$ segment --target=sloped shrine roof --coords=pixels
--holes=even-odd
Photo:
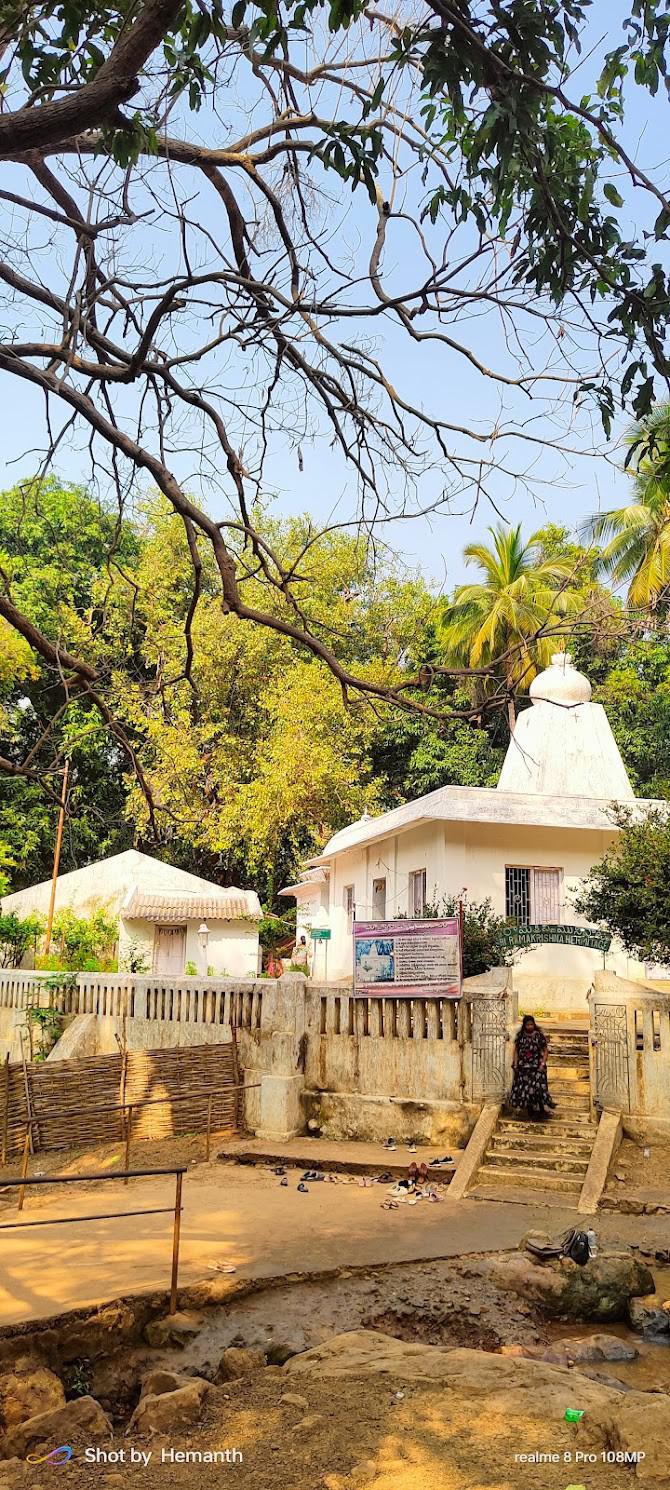
[[[122,911],[123,919],[142,919],[161,924],[174,924],[185,920],[212,921],[218,920],[229,921],[244,919],[258,921],[262,915],[259,899],[255,892],[230,887],[215,895],[206,893],[150,892],[136,887],[130,892]]]

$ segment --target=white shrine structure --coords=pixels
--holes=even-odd
[[[569,653],[558,653],[530,687],[531,706],[520,712],[496,789],[448,785],[374,818],[367,815],[333,835],[320,855],[308,861],[299,881],[280,893],[297,901],[298,936],[319,928],[330,931],[330,939],[314,942],[312,976],[321,982],[348,983],[352,981],[352,922],[422,916],[425,906],[463,894],[472,902],[490,899],[494,911],[522,927],[579,926],[581,920],[574,908],[575,892],[618,833],[612,809],[619,803],[636,815],[661,804],[636,799],[603,706],[591,701],[591,684],[574,666]],[[635,980],[652,973],[613,945],[609,951],[568,943],[535,943],[514,953],[513,982],[523,1009],[545,1014],[588,1014],[587,995],[596,971],[606,969]]]

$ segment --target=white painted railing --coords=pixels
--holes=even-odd
[[[64,973],[60,984],[55,986],[53,973],[4,969],[0,974],[0,1008],[24,1009],[39,999],[50,1002],[51,1006],[66,1015],[93,1014],[99,1017],[128,1017],[160,1022],[174,1022],[195,1025],[234,1025],[239,1029],[255,1030],[261,1027],[264,986],[263,982],[189,978],[170,978],[129,974]]]

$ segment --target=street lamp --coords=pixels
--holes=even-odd
[[[201,953],[201,967],[202,975],[206,977],[208,964],[208,955],[207,957],[208,948],[209,928],[207,923],[203,920],[198,929],[198,940]]]

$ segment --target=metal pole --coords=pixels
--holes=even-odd
[[[56,839],[53,867],[50,899],[45,936],[45,956],[50,951],[58,874],[59,870],[63,831],[67,798],[67,793],[69,770],[69,762],[66,762],[64,770]]]
[[[24,1182],[27,1176],[29,1153],[30,1155],[30,1124],[27,1124],[21,1171],[21,1180]],[[22,1211],[24,1207],[25,1187],[23,1183],[19,1189],[18,1210]]]
[[[208,1098],[207,1119],[206,1155],[206,1162],[209,1162],[210,1158],[211,1135],[212,1117],[212,1095],[210,1094]]]
[[[171,1280],[170,1307],[169,1312],[172,1316],[177,1311],[177,1300],[178,1278],[180,1234],[182,1203],[182,1181],[183,1177],[180,1172],[176,1178],[172,1261]]]
[[[130,1166],[129,1165],[131,1141],[131,1136],[133,1109],[132,1105],[128,1107],[126,1115],[126,1133],[125,1156],[125,1170],[128,1171]],[[124,1181],[124,1185],[128,1184],[127,1175]]]

